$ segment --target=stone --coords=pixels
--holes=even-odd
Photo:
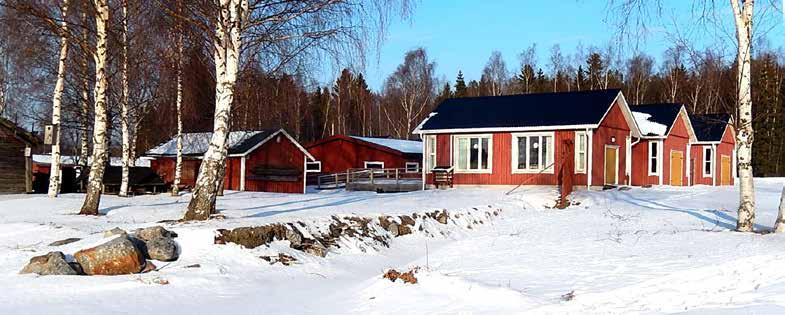
[[[151,259],[161,261],[174,261],[179,258],[179,254],[177,244],[173,239],[165,237],[159,237],[149,241],[145,241],[144,244],[145,244],[146,256]]]
[[[398,224],[394,222],[390,222],[387,226],[387,231],[389,231],[394,237],[399,235],[399,231],[400,229]]]
[[[407,215],[404,215],[400,216],[401,221],[401,225],[405,225],[414,226],[415,224],[415,220],[411,217]]]
[[[118,237],[98,246],[78,251],[73,255],[77,262],[81,265],[84,272],[89,275],[114,275],[138,273],[142,270],[145,264],[144,255],[134,244],[128,237]]]
[[[154,271],[158,268],[157,267],[154,263],[150,261],[146,261],[145,265],[141,273],[146,273]]]
[[[161,226],[151,226],[153,227],[142,228],[135,231],[134,235],[141,240],[148,241],[163,237],[166,238],[175,238],[178,236],[175,232],[167,230]]]
[[[68,244],[79,241],[82,238],[66,238],[66,239],[55,241],[49,244],[48,246],[60,246]]]
[[[127,235],[127,233],[125,230],[118,228],[120,227],[115,227],[114,229],[108,230],[104,232],[104,237],[111,237],[117,235]]]
[[[36,256],[30,259],[29,263],[20,272],[20,274],[34,273],[41,275],[76,275],[81,274],[76,270],[66,261],[63,253],[58,251],[46,253],[46,255]]]
[[[307,253],[316,256],[321,257],[325,257],[327,253],[327,249],[323,246],[317,243],[314,243],[304,247],[302,250]]]
[[[407,235],[412,233],[412,227],[408,225],[400,225],[398,228],[398,235],[396,236],[402,236]]]
[[[443,224],[447,224],[448,218],[449,218],[448,214],[446,210],[442,210],[444,211],[438,213],[436,219],[439,223]]]

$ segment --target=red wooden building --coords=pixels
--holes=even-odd
[[[638,140],[633,142],[633,167],[632,185],[638,186],[661,185],[684,186],[690,185],[691,171],[690,157],[691,153],[690,143],[697,141],[689,116],[684,106],[680,104],[650,104],[633,106],[631,109],[643,136]]]
[[[38,138],[24,129],[7,119],[0,117],[0,194],[7,193],[24,193],[32,191],[32,169],[31,152],[40,142]]]
[[[224,188],[230,190],[293,193],[305,193],[306,163],[315,161],[313,156],[301,146],[298,142],[282,129],[256,131],[232,131],[228,138],[228,152]],[[183,135],[184,157],[181,185],[187,188],[195,184],[202,158],[208,147],[211,133],[207,133],[188,133]],[[173,184],[176,159],[176,139],[172,139],[146,152],[145,156],[151,159],[151,166],[168,185]]]
[[[578,186],[595,186],[629,184],[631,171],[630,151],[632,139],[642,137],[620,89],[607,90],[446,99],[415,131],[424,138],[424,176],[426,185],[434,185],[433,169],[452,169],[452,183],[460,185],[556,185],[565,182]]]
[[[340,135],[335,135],[311,143],[306,145],[307,150],[312,154],[317,161],[312,170],[325,174],[343,173],[352,168],[400,168],[413,173],[419,173],[422,159],[422,142],[418,141],[384,138],[359,137]]]
[[[730,116],[725,114],[709,114],[705,115],[690,115],[697,139],[691,146],[692,182],[693,184],[714,185],[733,185],[736,173],[735,133]]]

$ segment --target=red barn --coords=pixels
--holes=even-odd
[[[352,168],[400,168],[415,173],[419,173],[422,159],[422,142],[418,141],[384,138],[359,137],[340,135],[334,135],[306,145],[307,150],[314,156],[318,164],[314,169],[326,174],[343,173]]]
[[[733,127],[731,117],[725,114],[707,114],[705,115],[692,115],[691,117],[697,140],[691,144],[691,150],[692,176],[694,184],[711,185],[733,185],[736,174],[735,131]]]
[[[619,89],[605,90],[446,99],[415,131],[424,138],[424,176],[427,185],[435,184],[434,168],[452,170],[452,183],[459,185],[555,185],[565,182],[572,185],[595,186],[629,184],[631,167],[629,158],[632,138],[640,138],[640,133],[629,108]]]
[[[691,157],[690,143],[697,141],[689,117],[685,108],[682,104],[649,104],[632,106],[631,109],[642,134],[640,140],[633,143],[633,167],[632,185],[638,186],[661,185],[684,186],[690,185],[691,172],[690,155]]]
[[[228,152],[224,188],[230,190],[293,193],[305,193],[305,181],[306,163],[315,160],[298,142],[282,129],[276,130],[244,131],[230,132],[228,139]],[[197,178],[202,157],[207,150],[212,133],[183,133],[184,156],[181,185],[185,187],[193,187]],[[151,159],[151,166],[168,185],[173,184],[176,160],[176,137],[148,151],[145,156]]]

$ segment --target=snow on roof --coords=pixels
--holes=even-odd
[[[205,132],[201,133],[183,133],[183,155],[199,155],[203,154],[207,151],[212,134],[212,132]],[[228,147],[232,148],[257,135],[267,132],[268,131],[234,131],[229,133],[228,142]],[[177,155],[177,143],[176,136],[168,141],[150,150],[145,154],[152,155]]]
[[[632,113],[643,135],[654,136],[665,136],[668,126],[655,122],[651,120],[652,116],[651,114],[633,111]]]
[[[422,153],[422,141],[405,140],[397,139],[382,138],[360,137],[352,136],[352,138],[372,143],[390,148],[399,151],[403,153]]]

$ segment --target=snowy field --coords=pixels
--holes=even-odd
[[[303,195],[228,192],[217,205],[227,219],[165,226],[177,232],[182,252],[180,260],[170,263],[157,262],[160,271],[138,275],[103,277],[17,275],[30,257],[58,249],[68,254],[102,242],[103,231],[116,227],[128,230],[182,217],[190,196],[171,197],[164,195],[123,198],[104,196],[100,217],[76,216],[83,195],[65,195],[58,199],[23,195],[0,196],[0,314],[456,314],[617,314],[640,313],[729,314],[785,314],[785,235],[740,234],[729,230],[735,225],[736,187],[685,187],[635,188],[627,191],[575,192],[578,204],[564,210],[548,209],[557,195],[551,188],[524,188],[507,197],[507,188],[471,188],[391,194],[364,192],[326,191]],[[325,259],[290,249],[283,240],[266,247],[246,249],[234,244],[213,245],[214,229],[299,220],[327,221],[332,214],[387,215],[446,209],[451,212],[489,206],[503,209],[501,216],[471,229],[457,227],[442,237],[426,237],[422,232],[393,239],[390,247],[375,252],[350,248],[332,249]],[[771,229],[784,179],[757,179],[758,229]],[[419,266],[418,284],[393,283],[380,277],[388,267],[401,270]],[[271,265],[258,256],[285,252],[299,259],[294,266]],[[69,237],[78,237],[84,240],[55,248],[46,244]],[[170,284],[156,284],[163,278]]]

